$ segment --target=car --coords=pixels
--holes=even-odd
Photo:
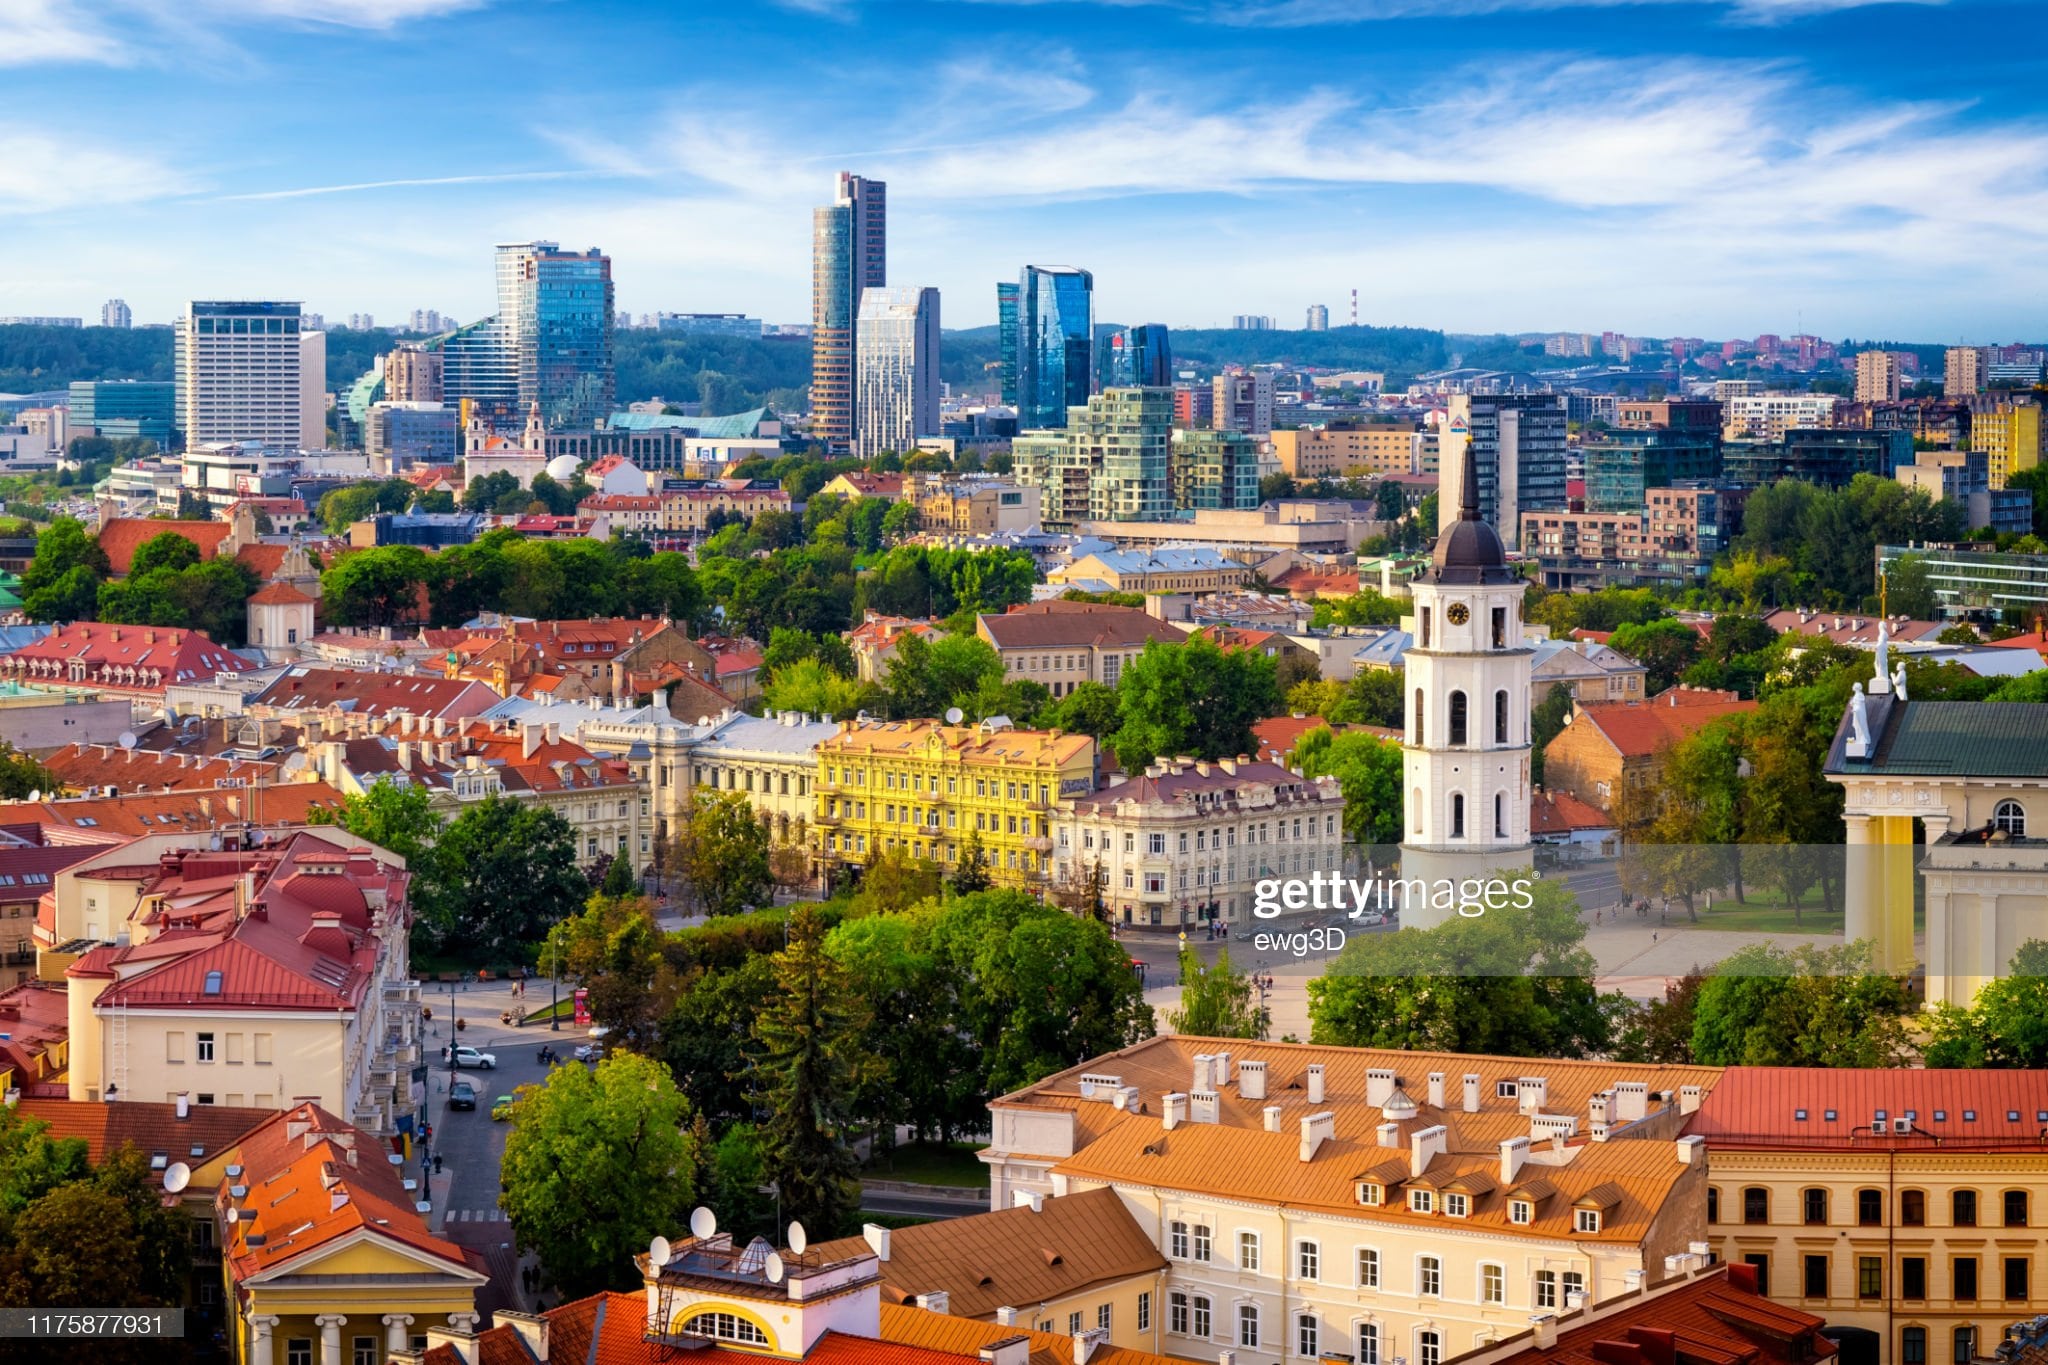
[[[477,1106],[477,1095],[474,1086],[466,1079],[458,1078],[450,1085],[448,1105],[449,1110],[463,1110],[474,1111]]]
[[[602,1059],[602,1044],[584,1044],[576,1047],[574,1054],[576,1061],[587,1062]]]
[[[512,1095],[502,1095],[495,1098],[490,1114],[493,1121],[505,1121],[510,1119],[515,1101]]]
[[[481,1051],[470,1045],[462,1045],[455,1048],[454,1063],[457,1068],[465,1067],[488,1070],[494,1070],[497,1064],[494,1054]]]

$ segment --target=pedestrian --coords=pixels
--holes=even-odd
[[[441,1175],[443,1166],[442,1159],[439,1154],[435,1154],[433,1158],[433,1167],[435,1175]]]

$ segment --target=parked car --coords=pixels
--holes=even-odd
[[[601,1060],[603,1053],[602,1045],[593,1043],[576,1046],[574,1053],[575,1059],[582,1062]]]
[[[510,1119],[514,1102],[514,1097],[510,1095],[500,1095],[495,1100],[490,1115],[493,1121],[505,1121]]]
[[[455,1066],[489,1070],[495,1069],[497,1062],[494,1054],[481,1051],[470,1045],[456,1046],[454,1057]]]
[[[475,1089],[471,1082],[466,1079],[458,1078],[450,1086],[448,1106],[449,1110],[463,1110],[474,1111],[477,1106],[477,1097]]]

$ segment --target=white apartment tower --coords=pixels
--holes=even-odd
[[[1861,403],[1898,401],[1901,390],[1901,377],[1898,357],[1894,352],[1873,350],[1859,352],[1855,359],[1855,401]]]
[[[1405,681],[1409,691],[1404,739],[1405,806],[1402,877],[1427,881],[1483,879],[1530,865],[1530,700],[1533,652],[1524,646],[1521,616],[1524,582],[1507,564],[1501,538],[1480,514],[1475,455],[1468,443],[1461,454],[1460,517],[1437,541],[1432,568],[1411,584],[1415,643],[1405,654]],[[1422,908],[1412,898],[1403,906],[1403,925],[1426,928],[1450,917],[1455,910]]]
[[[295,302],[245,301],[194,301],[175,327],[175,392],[174,423],[187,446],[219,442],[257,442],[276,450],[322,449],[326,441],[325,333],[302,327],[301,305]]]
[[[127,329],[132,328],[132,311],[123,299],[109,299],[102,307],[101,325],[108,328]]]
[[[1945,353],[1944,376],[1944,397],[1951,399],[1974,398],[1984,392],[1988,366],[1988,348],[1960,346],[1948,348]]]
[[[913,450],[919,437],[938,434],[940,410],[939,356],[940,346],[940,300],[937,288],[868,287],[863,292],[855,330],[854,453],[862,457]]]

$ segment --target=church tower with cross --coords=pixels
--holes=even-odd
[[[1432,567],[1412,583],[1414,644],[1406,651],[1405,812],[1401,878],[1426,882],[1484,880],[1531,866],[1530,801],[1532,650],[1524,645],[1522,617],[1524,579],[1508,565],[1500,535],[1480,516],[1476,467],[1469,445],[1464,454],[1459,518],[1438,537]],[[1403,926],[1427,927],[1455,916],[1454,908],[1425,909],[1411,900],[1402,913]]]

